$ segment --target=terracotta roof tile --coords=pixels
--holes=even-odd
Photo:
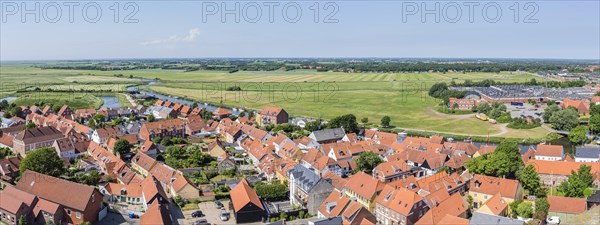
[[[549,211],[550,212],[568,213],[575,214],[579,214],[585,212],[587,209],[587,203],[585,198],[574,198],[554,196],[548,196],[547,199],[550,206]]]
[[[258,196],[254,190],[250,186],[244,178],[230,191],[231,200],[233,204],[235,212],[237,212],[248,204],[251,203],[260,208],[264,210],[264,208]]]

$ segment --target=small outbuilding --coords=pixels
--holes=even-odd
[[[261,221],[265,216],[265,207],[255,191],[251,188],[246,179],[243,179],[230,191],[231,203],[233,210],[237,223],[245,223]]]

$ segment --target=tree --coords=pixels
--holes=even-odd
[[[123,123],[123,119],[122,118],[118,118],[112,121],[112,126],[116,126],[121,124]]]
[[[147,116],[147,121],[150,122],[154,122],[155,121],[155,117],[151,114]]]
[[[568,135],[570,142],[576,145],[579,144],[584,144],[587,139],[586,134],[588,131],[588,127],[586,126],[581,126],[581,125],[574,128],[570,131]]]
[[[178,146],[170,146],[166,148],[165,151],[167,153],[168,157],[171,157],[179,159],[183,158],[186,153],[184,149]]]
[[[490,154],[486,154],[480,157],[474,158],[466,162],[466,166],[470,171],[477,174],[481,174],[498,177],[514,177],[517,171],[523,164],[520,152],[517,143],[510,141],[504,141],[498,145],[498,146],[494,152]]]
[[[21,108],[19,107],[14,107],[10,110],[10,114],[13,116],[20,117],[20,118],[24,118],[24,115]]]
[[[18,224],[19,225],[27,225],[27,221],[25,217],[22,215],[19,217]]]
[[[363,126],[367,124],[369,120],[368,117],[365,117],[361,119],[361,124],[362,122]]]
[[[388,116],[384,116],[381,120],[381,125],[384,127],[388,127],[390,126],[391,118]]]
[[[522,217],[525,218],[531,218],[533,214],[533,207],[532,203],[527,201],[524,201],[520,203],[517,208],[517,214]]]
[[[523,169],[518,171],[517,173],[517,177],[523,186],[524,189],[529,191],[529,195],[535,194],[537,190],[541,188],[541,182],[540,178],[533,165],[528,165]]]
[[[518,214],[517,210],[519,205],[521,201],[519,198],[518,200],[516,200],[510,203],[509,206],[511,214],[512,219],[513,218],[515,218],[519,215]]]
[[[53,148],[48,147],[44,147],[32,151],[27,154],[25,158],[21,161],[20,168],[21,176],[25,171],[30,170],[52,176],[57,177],[63,174],[65,170],[63,162]]]
[[[586,165],[581,165],[577,172],[571,170],[571,174],[567,180],[562,182],[559,187],[559,191],[563,193],[567,197],[574,197],[581,198],[586,197],[584,193],[586,189],[592,187],[594,178],[591,172],[591,167]]]
[[[366,151],[366,152],[361,153],[359,157],[356,161],[356,167],[355,172],[362,171],[371,174],[373,169],[378,165],[383,162],[383,159],[376,154],[370,151]]]
[[[92,116],[88,122],[88,126],[94,129],[101,127],[105,120],[105,116],[101,114],[94,114],[96,115]]]
[[[490,107],[488,103],[484,102],[481,104],[479,104],[476,108],[478,113],[480,113],[487,114],[491,109],[492,111],[492,107]]]
[[[589,125],[590,131],[591,131],[596,134],[599,134],[600,132],[600,114],[592,114],[589,121]]]
[[[201,151],[194,151],[189,157],[187,160],[188,167],[199,167],[204,165],[212,161],[213,161],[213,159],[211,155],[202,153]]]
[[[561,110],[560,107],[555,104],[551,105],[545,109],[543,114],[542,117],[545,123],[550,123],[550,118],[553,114],[554,113]]]
[[[287,198],[289,193],[288,186],[284,184],[276,183],[269,184],[262,182],[258,182],[253,187],[257,194],[259,196],[263,199],[270,201],[281,200]]]
[[[0,101],[0,110],[3,110],[7,108],[8,106],[9,105],[7,100],[6,99],[2,99],[4,100]]]
[[[160,144],[164,146],[168,146],[173,145],[173,143],[172,138],[171,138],[167,136],[165,137],[163,137],[160,143]]]
[[[12,152],[9,148],[3,147],[1,148],[0,149],[0,159],[3,159],[7,157],[12,155],[13,154]]]
[[[496,176],[501,177],[510,177],[514,176],[516,172],[523,164],[519,148],[517,143],[509,141],[504,141],[499,145],[493,153],[492,158],[492,163],[494,166],[494,172]]]
[[[357,133],[360,131],[359,130],[356,118],[353,114],[348,114],[340,116],[334,118],[327,124],[329,128],[343,128],[346,133]]]
[[[537,198],[535,201],[535,211],[534,216],[533,218],[541,220],[545,219],[547,216],[549,208],[550,207],[548,202],[546,198]]]
[[[37,125],[35,123],[31,122],[28,123],[24,126],[23,126],[22,130],[25,130],[37,127]]]
[[[577,126],[579,123],[579,115],[577,111],[570,109],[564,109],[566,110],[561,110],[554,113],[552,115],[550,118],[550,123],[552,123],[555,129],[560,130],[569,131],[573,128]]]
[[[590,107],[590,115],[600,115],[600,105],[592,104]]]
[[[537,85],[537,80],[534,78],[533,77],[530,81],[530,85]]]
[[[113,154],[117,155],[117,152],[121,157],[125,154],[128,153],[133,146],[127,140],[123,139],[116,141],[113,148]]]
[[[62,107],[61,105],[55,104],[57,105],[52,105],[51,107],[53,111],[53,112],[58,113]]]
[[[312,132],[320,129],[321,124],[321,120],[319,118],[318,120],[307,122],[304,128],[306,130]]]
[[[87,173],[78,174],[75,178],[75,180],[78,184],[79,183],[92,186],[97,186],[101,178],[101,176],[99,172],[94,170]]]

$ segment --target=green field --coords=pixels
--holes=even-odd
[[[90,94],[82,93],[74,93],[52,92],[33,92],[29,93],[25,93],[17,96],[19,97],[13,102],[17,105],[23,105],[30,106],[37,103],[43,103],[43,105],[50,104],[57,105],[61,105],[68,104],[72,109],[88,108],[99,108],[103,103],[102,99],[99,98],[94,95]]]
[[[391,124],[399,128],[471,135],[495,135],[508,137],[537,138],[545,136],[547,132],[543,129],[521,130],[514,130],[476,120],[472,115],[448,115],[437,113],[431,109],[440,101],[427,96],[427,91],[432,84],[443,81],[449,82],[453,80],[460,83],[468,79],[474,81],[488,79],[505,82],[522,82],[541,78],[531,74],[514,72],[488,73],[364,73],[318,72],[311,70],[256,72],[243,71],[234,73],[223,71],[199,71],[187,72],[176,70],[159,70],[92,71],[82,70],[44,70],[23,65],[5,65],[1,67],[0,78],[3,86],[12,87],[24,81],[18,77],[26,77],[28,83],[36,84],[48,81],[51,85],[38,85],[43,90],[49,86],[58,89],[78,90],[76,88],[85,85],[101,89],[110,88],[121,92],[125,86],[141,82],[138,78],[161,80],[161,84],[145,87],[160,93],[192,99],[197,101],[218,104],[222,101],[226,106],[259,109],[267,105],[283,107],[293,116],[321,117],[327,119],[343,114],[354,113],[358,118],[367,117],[371,123],[378,124],[381,118],[386,115],[392,118]],[[239,86],[243,91],[226,91],[227,87]],[[5,93],[22,89],[6,88],[1,91]]]

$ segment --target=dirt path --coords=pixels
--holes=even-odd
[[[133,107],[136,107],[137,105],[135,101],[133,100],[129,94],[124,94],[129,102],[130,102]]]

